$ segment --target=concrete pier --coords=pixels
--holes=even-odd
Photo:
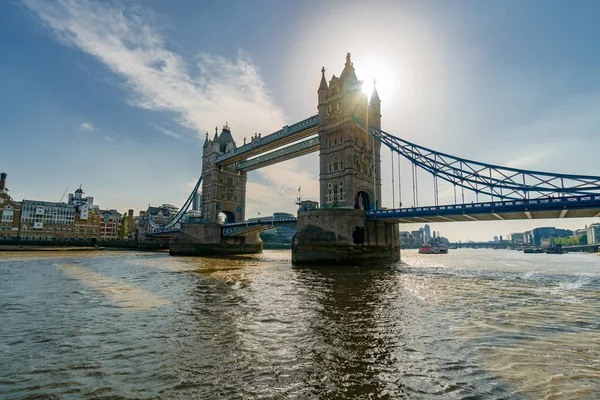
[[[297,231],[292,244],[292,262],[296,265],[372,265],[400,261],[400,245],[398,224],[382,221],[366,220],[366,211],[351,209],[314,209],[298,211]]]
[[[199,224],[193,223],[187,224],[183,223],[179,232],[170,241],[170,255],[197,256],[232,255],[239,254],[254,254],[262,252],[264,244],[257,233],[238,237],[222,237],[222,229],[220,224],[214,223],[205,223]]]

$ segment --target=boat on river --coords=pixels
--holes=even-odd
[[[423,244],[419,249],[419,254],[444,254],[448,253],[448,247],[446,246],[440,245],[442,246]]]
[[[546,251],[547,254],[561,254],[566,253],[562,250],[562,246],[560,245],[556,245],[558,246],[553,246],[548,248]]]
[[[523,251],[525,253],[544,253],[544,250],[540,248],[524,248]]]

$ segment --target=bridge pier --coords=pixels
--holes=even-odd
[[[367,220],[365,210],[341,209],[320,209],[302,210],[298,212],[297,231],[292,243],[292,263],[296,265],[374,265],[390,262],[400,261],[400,245],[398,224],[379,220]]]
[[[171,255],[196,256],[230,255],[241,254],[253,254],[262,252],[263,248],[263,243],[258,233],[250,234],[246,236],[223,237],[221,225],[217,223],[182,223],[180,230],[170,241],[169,246]]]

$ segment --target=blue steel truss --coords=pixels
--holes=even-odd
[[[240,170],[250,171],[256,169],[293,158],[319,150],[319,137],[317,136],[291,145],[254,158],[242,161],[237,163],[237,169]]]
[[[202,182],[203,176],[201,175],[196,184],[190,195],[184,204],[179,210],[175,216],[165,224],[162,225],[155,222],[148,215],[148,222],[154,233],[162,233],[167,232],[178,231],[180,227],[181,220],[185,214],[188,210],[193,201],[194,197],[198,190]]]
[[[284,126],[281,130],[252,141],[244,145],[231,150],[216,157],[216,164],[226,164],[228,160],[234,158],[243,154],[250,153],[254,150],[272,144],[274,144],[298,133],[318,126],[318,115],[314,115],[294,124],[288,126]]]
[[[243,236],[248,234],[262,231],[284,226],[295,226],[297,221],[297,217],[282,218],[266,217],[268,218],[263,218],[239,222],[235,223],[223,224],[222,227],[223,236]]]
[[[525,213],[529,219],[533,219],[532,213],[547,211],[555,211],[560,214],[554,218],[565,218],[568,212],[579,210],[593,210],[593,214],[581,216],[598,216],[600,212],[600,195],[593,196],[574,196],[525,200],[518,200],[487,202],[468,204],[445,205],[391,209],[367,210],[367,219],[399,219],[403,222],[420,222],[412,220],[402,221],[402,219],[417,218],[440,217],[445,220],[434,222],[455,221],[445,217],[451,217],[468,215],[471,220],[476,220],[473,216],[479,214],[490,214],[495,215],[496,219],[503,220],[502,215],[510,213]]]
[[[489,195],[493,198],[509,200],[514,200],[569,196],[594,195],[600,194],[600,177],[596,176],[562,174],[530,170],[526,170],[489,164],[458,157],[443,153],[418,145],[397,137],[371,126],[368,133],[395,152],[405,157],[415,165],[432,174],[435,178],[439,178],[454,185],[479,194]],[[355,121],[364,127],[364,121],[355,116]]]

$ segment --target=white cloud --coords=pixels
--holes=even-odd
[[[92,124],[88,122],[84,122],[79,125],[79,129],[82,131],[90,131],[90,132],[95,130],[95,128]]]
[[[182,139],[182,135],[179,134],[161,127],[155,124],[149,124],[159,131],[164,134],[178,139]]]
[[[158,19],[140,8],[113,7],[85,0],[59,0],[55,3],[38,0],[25,0],[25,5],[46,24],[62,43],[75,47],[95,57],[117,75],[125,79],[126,87],[130,94],[129,104],[149,110],[172,112],[174,121],[187,130],[196,131],[196,136],[203,139],[205,130],[212,132],[213,127],[228,121],[237,142],[241,144],[243,136],[248,136],[255,132],[274,132],[285,124],[284,114],[274,103],[257,67],[245,51],[239,51],[234,60],[202,51],[195,59],[195,64],[188,63],[180,54],[168,49],[158,30],[146,21]],[[317,178],[305,173],[296,173],[297,163],[286,163],[274,169],[268,168],[261,172],[272,186],[262,188],[261,193],[269,192],[273,198],[268,208],[279,209],[278,205],[288,202],[289,191],[304,183],[303,187],[311,187],[318,192]],[[249,197],[248,208],[265,208],[263,195],[258,198]],[[157,129],[164,134],[181,139],[181,134],[153,125]],[[253,190],[261,190],[249,183],[248,195],[253,196]],[[107,136],[103,137],[110,141],[115,141]]]
[[[105,136],[101,136],[105,139],[110,142],[114,142],[115,140],[112,138],[108,136],[104,135]]]
[[[169,111],[175,114],[173,119],[186,128],[201,132],[212,130],[213,126],[229,121],[239,138],[252,132],[274,130],[284,124],[283,112],[274,105],[257,68],[245,52],[240,51],[234,60],[206,53],[198,54],[196,65],[189,65],[183,57],[167,48],[163,39],[156,29],[145,21],[152,19],[148,12],[135,8],[108,7],[104,4],[83,0],[61,0],[54,2],[26,0],[25,5],[44,22],[63,43],[74,46],[94,56],[111,70],[125,79],[131,93],[130,104],[150,110]]]

